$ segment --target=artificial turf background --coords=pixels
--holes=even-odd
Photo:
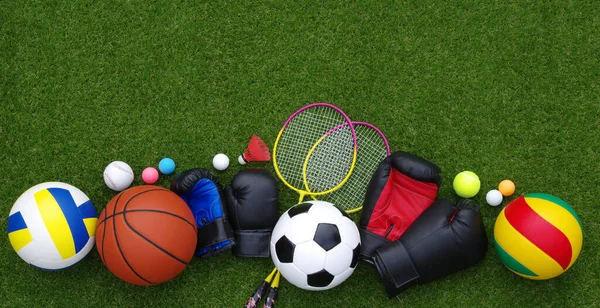
[[[4,1],[0,2],[0,162],[0,233],[6,234],[6,221],[12,204],[25,189],[44,181],[63,181],[81,188],[94,202],[99,212],[115,194],[103,184],[102,171],[111,160],[127,161],[137,174],[166,156],[174,158],[180,171],[194,167],[211,168],[211,156],[222,151],[233,160],[230,169],[217,175],[226,184],[240,168],[234,160],[255,132],[271,145],[287,116],[303,105],[324,100],[340,106],[352,119],[371,122],[383,130],[393,148],[412,152],[437,163],[444,172],[440,197],[457,199],[450,185],[456,172],[473,169],[482,178],[482,191],[474,198],[482,207],[490,241],[495,218],[502,208],[485,206],[485,193],[506,177],[517,183],[517,194],[544,192],[560,196],[574,207],[583,222],[584,246],[579,259],[568,273],[548,281],[530,281],[514,275],[501,265],[491,244],[485,260],[477,266],[433,283],[410,289],[396,299],[388,300],[375,270],[362,263],[343,285],[325,292],[307,292],[282,282],[279,307],[516,306],[600,306],[600,242],[599,238],[600,104],[600,5],[594,1],[451,1],[443,5],[435,1],[362,3],[338,1],[311,4],[274,1],[243,4],[140,1]],[[237,259],[228,253],[206,260],[195,259],[174,281],[150,288],[126,285],[106,270],[95,250],[78,265],[60,272],[42,272],[19,260],[5,236],[0,236],[0,305],[9,306],[241,306],[272,267],[271,260]],[[282,209],[294,203],[296,194],[282,187]],[[163,176],[157,184],[167,186],[171,177]],[[270,164],[256,165],[272,169]]]

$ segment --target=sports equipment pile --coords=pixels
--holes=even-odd
[[[299,202],[280,215],[279,182],[269,171],[262,169],[247,169],[239,171],[225,188],[213,173],[203,168],[190,169],[173,176],[169,189],[156,186],[138,186],[127,189],[133,174],[127,164],[117,161],[108,166],[103,176],[113,190],[122,191],[111,200],[97,220],[92,202],[79,189],[63,183],[43,183],[28,190],[17,200],[8,218],[9,237],[14,250],[28,263],[44,269],[61,269],[75,264],[89,252],[95,242],[103,263],[114,275],[127,282],[138,285],[154,285],[170,280],[182,272],[194,254],[204,259],[231,249],[233,256],[247,258],[271,258],[277,267],[257,287],[244,307],[255,307],[264,299],[264,307],[275,307],[281,278],[305,290],[324,290],[335,287],[349,278],[360,261],[371,266],[378,272],[388,297],[393,297],[414,285],[428,283],[475,265],[484,258],[488,248],[488,239],[479,207],[467,198],[457,202],[437,197],[441,184],[441,168],[424,158],[402,151],[391,152],[386,136],[371,123],[353,121],[339,108],[327,103],[316,103],[302,107],[289,117],[277,135],[272,151],[273,167],[278,178],[285,186],[299,194]],[[520,275],[534,279],[552,278],[567,270],[575,261],[581,248],[581,222],[571,207],[559,198],[542,194],[533,194],[516,200],[497,219],[495,232],[496,248],[507,267]],[[515,232],[520,232],[552,258],[563,261],[563,268],[541,265],[513,244]],[[240,164],[269,161],[272,156],[263,140],[255,135],[239,160]],[[526,222],[540,216],[548,220],[545,227],[566,249],[537,237],[537,230]],[[361,211],[358,226],[348,214]],[[174,163],[171,159],[167,167],[173,173]],[[563,220],[567,215],[570,220],[568,226]],[[307,195],[314,200],[303,201]]]

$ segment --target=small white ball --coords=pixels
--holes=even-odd
[[[130,186],[134,179],[134,174],[132,169],[127,163],[120,161],[112,161],[105,169],[103,175],[105,184],[110,188],[115,191],[121,191],[125,189]]]
[[[502,203],[503,200],[503,196],[500,191],[496,190],[490,190],[486,195],[486,202],[491,206],[497,206]]]
[[[229,158],[224,154],[220,153],[220,154],[215,155],[213,159],[213,164],[214,168],[221,171],[226,169],[228,167],[229,163]]]

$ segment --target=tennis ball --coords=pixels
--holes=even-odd
[[[508,196],[512,195],[515,191],[515,184],[510,180],[504,180],[502,181],[501,181],[498,187],[498,189],[502,194],[504,196]]]
[[[474,196],[479,192],[480,188],[480,181],[478,176],[474,172],[468,171],[463,171],[456,175],[453,182],[453,186],[455,191],[460,197],[465,198],[470,198]]]

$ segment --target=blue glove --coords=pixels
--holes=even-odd
[[[217,178],[209,171],[205,169],[197,168],[177,174],[172,180],[170,189],[182,198],[190,208],[195,218],[198,229],[198,238],[196,250],[196,254],[201,257],[207,257],[230,248],[233,243],[234,234],[228,221],[225,210],[221,201],[222,187]]]

